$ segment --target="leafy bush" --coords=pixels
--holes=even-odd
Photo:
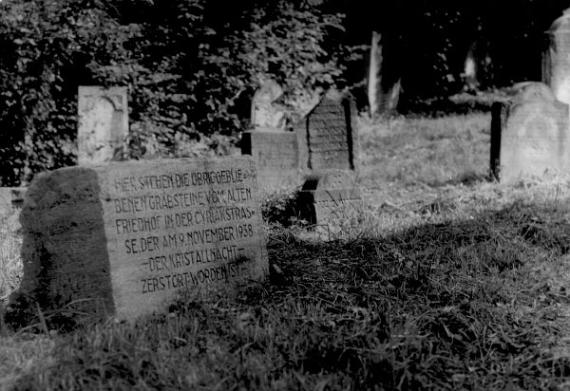
[[[73,164],[76,159],[76,111],[77,89],[79,85],[123,85],[129,88],[130,132],[126,157],[135,159],[159,156],[185,156],[199,154],[203,145],[219,147],[217,153],[225,153],[249,120],[249,101],[259,82],[260,75],[269,74],[284,85],[289,94],[300,88],[329,87],[341,74],[335,45],[325,47],[326,35],[339,29],[339,16],[320,13],[317,8],[308,8],[301,3],[295,5],[279,0],[266,3],[250,1],[232,5],[232,12],[220,13],[220,2],[203,0],[122,0],[112,3],[95,0],[11,0],[0,4],[0,95],[0,154],[6,163],[0,170],[0,185],[13,185],[28,181],[35,172]]]

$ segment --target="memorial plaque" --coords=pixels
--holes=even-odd
[[[495,175],[499,176],[501,182],[511,182],[524,177],[532,176],[539,177],[548,172],[552,173],[563,172],[568,166],[569,129],[568,110],[568,105],[556,100],[546,85],[539,83],[525,83],[519,90],[517,95],[512,98],[510,102],[494,107],[492,125],[491,167]],[[495,156],[499,150],[499,157]]]
[[[247,155],[251,155],[257,163],[258,171],[258,180],[260,188],[270,192],[284,188],[300,186],[301,180],[298,134],[294,132],[263,132],[258,130],[254,132],[247,132],[243,134],[242,143],[242,154]]]
[[[357,138],[353,124],[354,108],[349,95],[343,95],[333,91],[325,95],[319,103],[306,117],[306,139],[308,155],[308,168],[313,170],[342,169],[355,170],[356,164]]]
[[[78,94],[78,112],[79,118],[78,141],[78,161],[80,165],[101,163],[120,159],[122,143],[128,135],[128,118],[127,87],[116,87],[105,89],[101,87],[86,87],[80,86]]]
[[[162,311],[183,291],[195,292],[204,297],[216,291],[231,291],[240,282],[265,278],[268,268],[264,234],[260,212],[256,167],[252,158],[240,158],[194,160],[186,159],[115,163],[104,166],[66,168],[40,175],[29,188],[22,215],[24,235],[24,278],[20,291],[11,301],[17,301],[18,295],[32,296],[43,308],[56,308],[76,302],[89,303],[87,310],[101,308],[120,319],[132,319],[138,316]]]

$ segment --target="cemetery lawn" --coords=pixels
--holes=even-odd
[[[243,288],[236,298],[215,298],[209,303],[186,301],[173,305],[169,314],[142,320],[135,324],[89,323],[70,329],[62,314],[46,314],[28,329],[13,332],[0,324],[0,389],[31,390],[178,390],[389,390],[393,389],[554,390],[570,386],[570,265],[570,179],[551,177],[541,182],[530,180],[507,186],[488,181],[490,116],[476,113],[442,118],[392,118],[373,123],[361,120],[361,183],[367,204],[357,221],[349,221],[332,234],[343,238],[326,243],[316,240],[303,228],[268,224],[268,247],[272,273],[268,281]],[[264,208],[269,218],[279,215],[279,210]]]

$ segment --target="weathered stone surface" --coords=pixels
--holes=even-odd
[[[128,135],[128,114],[127,87],[116,87],[105,89],[101,87],[89,86],[80,86],[78,96],[78,112],[79,118],[78,141],[78,161],[80,165],[101,163],[120,159],[122,143]]]
[[[251,155],[257,164],[258,170],[258,180],[260,188],[269,192],[289,188],[294,188],[301,185],[302,179],[302,171],[299,147],[298,133],[294,132],[266,132],[258,130],[254,132],[245,132],[242,137],[242,154],[247,155]]]
[[[194,160],[186,159],[115,163],[102,166],[64,168],[40,175],[33,181],[27,193],[22,214],[24,273],[21,289],[10,298],[14,306],[22,302],[38,302],[42,308],[58,308],[75,303],[85,311],[104,313],[122,319],[132,319],[138,316],[166,310],[168,304],[186,290],[204,296],[214,291],[230,290],[244,280],[264,278],[268,268],[263,227],[261,221],[255,163],[250,157]]]
[[[305,190],[300,191],[298,197],[300,217],[310,223],[321,227],[317,227],[318,232],[325,237],[337,231],[340,226],[352,220],[356,217],[363,206],[363,202],[360,191],[358,187],[347,189],[327,189]]]
[[[350,95],[340,93],[336,91],[329,91],[306,117],[299,127],[306,136],[306,143],[301,146],[301,153],[307,157],[306,167],[312,170],[342,169],[351,170],[356,170],[358,161],[358,140],[356,127],[354,123],[355,115],[355,107]]]
[[[560,18],[555,21],[548,32],[550,39],[549,49],[545,54],[545,59],[543,62],[543,71],[545,82],[549,84],[556,98],[563,103],[570,104],[570,9],[566,9]]]
[[[493,111],[491,144],[491,169],[501,182],[511,182],[526,176],[540,176],[547,172],[554,173],[564,171],[568,166],[569,130],[568,105],[557,101],[543,83],[526,83],[517,89],[518,93],[509,102],[495,105]]]

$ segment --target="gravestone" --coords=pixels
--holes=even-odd
[[[260,187],[268,191],[276,191],[282,189],[294,188],[300,185],[302,181],[302,168],[300,165],[299,134],[296,132],[269,132],[257,130],[253,132],[245,132],[242,137],[242,154],[247,155],[251,155],[257,164],[258,170],[258,180]]]
[[[570,9],[566,9],[562,16],[555,20],[550,29],[547,33],[549,37],[549,46],[543,58],[543,78],[546,83],[549,84],[556,98],[563,103],[570,104]]]
[[[328,237],[342,230],[341,226],[346,225],[350,226],[354,219],[358,217],[359,212],[363,206],[363,202],[359,188],[356,183],[355,178],[347,175],[346,172],[339,170],[333,170],[326,174],[309,177],[306,181],[298,195],[299,215],[311,225],[316,225],[318,233],[323,237]]]
[[[128,134],[128,114],[127,87],[115,87],[106,89],[101,87],[91,86],[80,86],[78,94],[78,113],[79,117],[78,140],[78,161],[79,165],[103,163],[114,160],[121,160],[122,145]]]
[[[356,170],[358,165],[358,140],[355,123],[355,107],[351,95],[332,90],[325,95],[296,128],[305,137],[305,142],[301,144],[301,157],[308,159],[301,165],[313,171],[324,171],[332,169]]]
[[[260,187],[269,192],[288,188],[292,189],[301,187],[309,177],[322,176],[332,172],[344,171],[349,175],[343,175],[342,178],[355,178],[358,172],[358,139],[355,124],[355,107],[351,96],[337,91],[330,91],[317,101],[307,93],[305,109],[309,103],[314,107],[293,127],[293,131],[267,131],[258,129],[254,131],[244,133],[242,140],[242,154],[253,156],[258,165],[260,182]]]
[[[20,289],[10,298],[12,313],[36,301],[43,310],[76,305],[86,312],[114,316],[119,319],[133,319],[139,316],[162,311],[185,290],[204,297],[213,292],[230,292],[243,281],[263,279],[269,270],[260,210],[255,163],[250,157],[222,159],[184,159],[113,163],[106,165],[64,168],[39,175],[29,187],[22,211],[24,276]]]
[[[491,130],[491,169],[494,175],[499,178],[501,182],[512,182],[523,177],[534,176],[541,176],[547,172],[553,173],[562,172],[568,167],[569,130],[568,105],[557,101],[548,87],[541,83],[527,82],[515,86],[516,94],[507,102],[494,104]]]

